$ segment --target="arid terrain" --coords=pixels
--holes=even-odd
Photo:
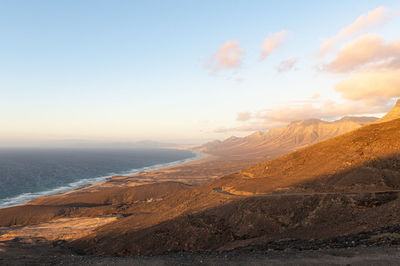
[[[260,158],[271,158],[302,148],[346,133],[377,120],[377,118],[371,117],[345,117],[339,120],[331,122],[324,121],[317,119],[313,119],[294,121],[287,126],[270,130],[266,132],[258,131],[248,136],[241,138],[233,136],[223,141],[215,141],[204,144],[195,148],[196,150],[210,154],[239,159]],[[396,113],[393,117],[397,117]]]
[[[91,258],[102,263],[111,263],[113,256],[130,256],[114,263],[177,263],[188,264],[203,261],[211,264],[237,261],[236,257],[251,258],[250,262],[259,263],[345,263],[363,263],[367,259],[377,259],[381,262],[394,263],[400,258],[399,246],[400,240],[400,120],[397,114],[399,103],[388,116],[395,119],[384,119],[349,132],[270,160],[236,160],[231,158],[209,157],[183,165],[127,177],[116,177],[103,184],[91,186],[66,194],[40,198],[24,205],[0,210],[0,262],[11,263],[10,253],[20,257],[28,253],[32,262],[44,258],[25,250],[46,250],[45,254],[54,254],[58,258],[47,262],[56,264],[58,259],[73,263],[80,263]]]

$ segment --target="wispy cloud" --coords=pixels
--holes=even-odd
[[[229,69],[234,69],[240,67],[242,63],[242,57],[245,51],[239,47],[239,41],[228,41],[219,48],[217,52],[210,57],[205,64],[206,68],[211,70],[212,73],[215,73],[220,70]]]
[[[315,100],[319,98],[320,96],[320,94],[316,93],[312,95],[311,99]]]
[[[251,117],[251,113],[249,112],[239,112],[237,115],[237,116],[236,120],[239,121],[246,121],[250,119]]]
[[[277,72],[287,72],[293,69],[296,64],[297,64],[298,60],[297,58],[293,57],[286,60],[280,62],[280,63],[276,68]]]
[[[360,15],[354,22],[347,26],[343,28],[334,36],[323,42],[322,46],[319,52],[319,56],[323,56],[333,49],[337,43],[338,43],[342,40],[362,31],[382,24],[386,22],[391,16],[388,9],[383,7],[379,7],[371,11],[366,14]]]
[[[261,55],[260,57],[262,61],[266,58],[275,50],[280,46],[281,46],[283,42],[287,39],[289,34],[287,30],[282,30],[282,31],[270,34],[267,38],[265,38],[262,44],[261,49]]]

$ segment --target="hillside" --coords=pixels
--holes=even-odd
[[[374,122],[377,123],[381,123],[390,121],[396,119],[400,118],[400,99],[398,100],[397,100],[396,104],[393,109],[384,116],[376,121]]]
[[[234,194],[250,195],[267,193],[278,190],[283,191],[287,190],[321,192],[332,191],[336,192],[396,189],[400,188],[399,156],[400,148],[400,119],[366,126],[354,131],[277,158],[252,167],[232,176],[223,178],[216,181],[228,191]]]
[[[370,117],[345,117],[339,120],[331,122],[324,121],[317,119],[313,119],[297,121],[291,123],[287,126],[280,128],[272,129],[267,132],[258,131],[248,136],[241,138],[235,137],[231,137],[223,141],[216,141],[210,142],[198,147],[197,150],[210,154],[234,157],[263,157],[268,156],[272,157],[284,154],[334,137],[354,130],[364,125],[375,121],[378,118]]]
[[[73,242],[72,247],[86,253],[115,254],[154,254],[177,250],[226,250],[247,246],[265,246],[282,239],[319,239],[330,242],[339,237],[346,239],[348,234],[356,234],[385,227],[389,231],[400,223],[400,201],[399,197],[400,183],[400,119],[383,123],[368,125],[354,131],[258,165],[236,174],[230,175],[205,185],[178,192],[162,201],[147,207],[148,214],[134,214],[124,219],[105,226],[93,234]],[[364,233],[366,241],[374,241],[381,236],[367,237],[369,233]]]

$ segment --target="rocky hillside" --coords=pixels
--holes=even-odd
[[[198,147],[197,150],[210,154],[234,157],[248,157],[275,156],[284,154],[334,137],[351,131],[369,123],[373,122],[378,118],[370,117],[345,117],[337,121],[329,122],[316,119],[303,120],[293,122],[287,126],[281,128],[273,129],[267,132],[263,132],[259,131],[243,138],[231,137],[223,141],[216,141],[210,142]]]

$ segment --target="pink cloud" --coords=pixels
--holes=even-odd
[[[350,74],[335,85],[335,90],[340,93],[343,98],[349,100],[361,100],[367,102],[373,102],[400,97],[400,41],[396,40],[385,42],[383,38],[373,34],[366,34],[344,45],[343,46],[334,60],[323,67],[327,71]]]
[[[340,103],[328,100],[325,101],[312,103],[308,101],[301,103],[289,103],[269,109],[260,110],[253,116],[246,120],[243,120],[244,124],[233,128],[221,128],[215,131],[217,132],[224,133],[238,131],[244,131],[249,132],[259,130],[264,130],[284,126],[294,121],[310,119],[336,119],[340,117],[352,115],[377,114],[387,112],[392,106],[392,101],[388,100],[372,101],[368,102],[364,101],[347,101]]]
[[[383,7],[379,7],[371,11],[366,14],[360,15],[354,22],[347,26],[341,29],[338,34],[323,42],[322,46],[319,52],[319,56],[323,56],[331,50],[332,50],[335,45],[342,40],[351,36],[366,29],[374,27],[380,25],[384,23],[391,17],[389,14],[389,10]]]
[[[389,63],[393,60],[400,60],[400,41],[393,41],[389,43],[385,43],[382,37],[380,37],[374,34],[366,34],[344,45],[343,45],[335,59],[324,67],[327,70],[333,72],[347,72],[359,69],[373,63]]]
[[[344,99],[355,100],[388,99],[396,97],[400,97],[400,68],[395,69],[391,68],[383,68],[379,69],[371,69],[358,72],[343,80],[335,86],[335,90],[341,94]]]
[[[318,99],[320,96],[320,94],[316,93],[312,95],[311,99],[314,100]]]
[[[206,62],[205,67],[209,69],[214,73],[220,70],[227,69],[234,69],[239,67],[242,63],[242,57],[245,51],[238,47],[240,46],[238,41],[228,41],[218,49],[218,51]]]
[[[246,121],[250,119],[251,117],[251,113],[249,112],[241,112],[237,114],[237,116],[236,120],[239,121]]]
[[[288,38],[288,31],[284,30],[282,30],[282,31],[270,34],[267,38],[265,38],[262,44],[261,49],[261,57],[260,55],[261,60],[263,60],[267,57],[275,50],[280,46],[281,46],[284,41]]]

